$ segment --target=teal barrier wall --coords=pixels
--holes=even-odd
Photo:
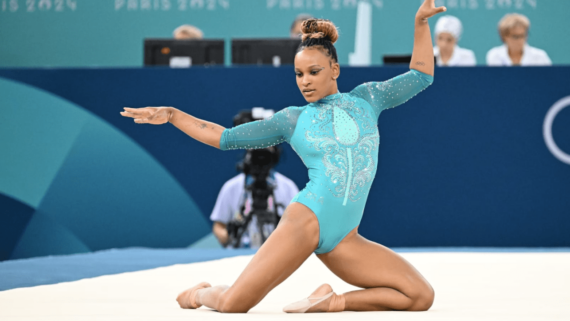
[[[188,23],[200,27],[208,38],[257,37],[288,37],[290,24],[299,12],[333,20],[340,27],[341,36],[337,45],[340,62],[344,64],[348,63],[348,54],[354,51],[357,0],[96,0],[0,0],[0,67],[21,67],[44,66],[70,67],[87,66],[142,66],[142,40],[147,37],[171,37],[173,30],[179,25]],[[465,32],[460,45],[475,51],[478,63],[484,65],[486,52],[491,48],[501,44],[496,28],[499,19],[508,12],[519,12],[528,16],[532,24],[529,43],[547,51],[555,64],[570,64],[570,44],[568,40],[570,1],[566,0],[436,0],[437,5],[446,5],[449,13],[463,20]],[[380,64],[382,55],[389,53],[409,53],[412,49],[414,15],[422,0],[369,0],[373,7],[372,24],[372,64]],[[435,18],[430,23],[433,29]]]
[[[0,260],[95,251],[116,247],[144,246],[151,247],[182,247],[190,245],[208,233],[211,227],[192,198],[162,164],[130,138],[104,120],[81,107],[58,96],[34,87],[0,78],[0,107],[4,115],[0,121],[0,233]]]

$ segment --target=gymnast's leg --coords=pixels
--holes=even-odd
[[[409,311],[427,311],[431,306],[434,299],[434,291],[427,281],[412,265],[399,255],[386,247],[366,239],[358,234],[355,228],[330,252],[318,255],[319,259],[334,273],[348,283],[364,289],[350,292],[340,295],[334,294],[327,299],[314,306],[306,312],[368,311],[404,310]],[[319,287],[310,297],[324,297],[333,290],[327,283]]]
[[[294,202],[289,205],[275,230],[261,247],[235,282],[231,287],[223,286],[212,287],[205,282],[185,291],[178,296],[177,300],[182,308],[194,308],[204,305],[220,312],[235,313],[245,313],[260,302],[271,290],[290,276],[311,254],[317,248],[319,239],[319,225],[316,217],[310,209],[299,203]]]

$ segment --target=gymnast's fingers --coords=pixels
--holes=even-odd
[[[127,107],[123,107],[125,111],[135,114],[140,114],[145,111],[143,110],[146,108],[135,108]]]
[[[136,115],[139,117],[148,117],[153,114],[154,114],[155,110],[154,109],[149,107],[139,108],[133,108],[125,107],[125,109],[126,111]]]
[[[148,119],[146,118],[135,118],[134,121],[135,123],[142,124],[148,123]]]
[[[442,6],[440,7],[436,7],[435,10],[434,15],[440,13],[447,11],[446,7]]]
[[[120,113],[122,116],[134,118],[138,116],[139,117],[143,116],[142,115],[142,112],[138,109],[126,107],[123,107],[124,111],[120,112]]]
[[[445,6],[436,7],[435,4],[435,0],[431,0],[431,4],[430,6],[431,10],[431,14],[432,16],[439,13],[444,12],[447,10]]]
[[[134,114],[126,111],[123,111],[119,113],[121,114],[121,115],[125,117],[135,118],[138,116]]]

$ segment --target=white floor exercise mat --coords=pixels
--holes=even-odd
[[[401,254],[408,260],[428,279],[435,289],[436,297],[433,307],[427,312],[349,312],[322,314],[289,315],[282,312],[282,308],[287,304],[306,297],[322,283],[329,283],[337,293],[357,289],[336,278],[313,254],[300,269],[268,295],[262,302],[247,314],[220,314],[204,307],[197,310],[184,310],[179,308],[175,299],[179,292],[201,281],[209,281],[212,285],[231,284],[251,259],[251,255],[206,262],[171,266],[149,270],[98,277],[72,282],[16,289],[0,292],[0,320],[52,320],[56,321],[79,320],[288,320],[485,320],[511,320],[515,321],[534,320],[570,320],[570,253],[468,253],[425,252]]]

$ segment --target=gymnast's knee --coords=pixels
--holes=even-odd
[[[430,309],[433,304],[435,296],[435,293],[432,287],[427,283],[425,287],[424,285],[415,295],[411,296],[413,302],[408,311],[426,311]]]

